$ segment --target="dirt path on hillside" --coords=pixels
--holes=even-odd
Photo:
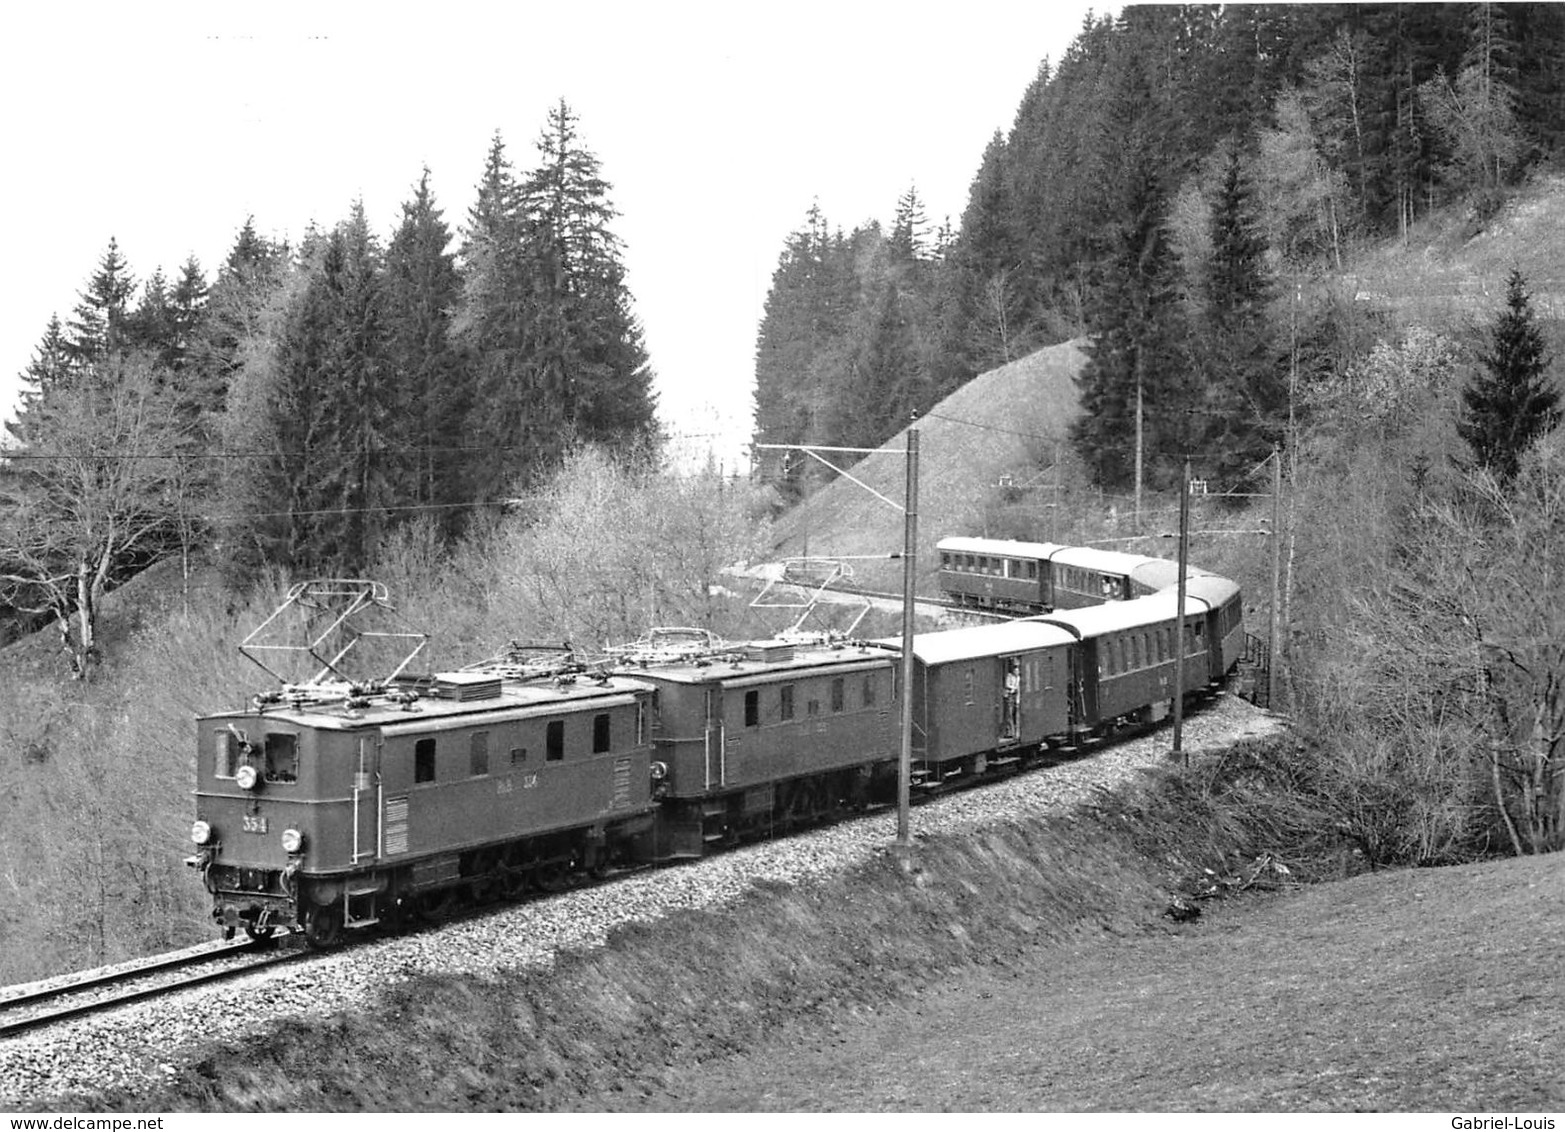
[[[975,970],[911,1001],[857,1017],[802,1020],[758,1050],[668,1072],[645,1094],[584,1098],[583,1107],[652,1111],[1373,1110],[1537,1113],[1565,1108],[1565,861],[1565,856],[1377,875],[1211,908],[1197,924],[1130,938],[1085,938],[1073,947],[1037,949],[1010,968]]]

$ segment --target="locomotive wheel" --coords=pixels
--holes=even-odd
[[[276,931],[275,925],[268,925],[264,927],[258,927],[252,922],[245,922],[244,927],[245,932],[249,939],[259,942],[271,939]]]
[[[509,865],[502,865],[500,869],[499,884],[504,898],[511,900],[519,899],[528,891],[529,885],[527,872],[525,869]]]
[[[333,947],[340,941],[343,924],[343,910],[340,904],[334,903],[327,905],[313,905],[306,914],[304,928],[307,945],[317,949],[327,949]]]
[[[569,862],[562,860],[557,860],[540,864],[534,872],[534,881],[541,890],[552,893],[564,891],[571,884],[571,870]]]
[[[450,918],[456,902],[454,889],[442,889],[422,894],[419,899],[419,913],[426,922],[433,925],[443,924]]]

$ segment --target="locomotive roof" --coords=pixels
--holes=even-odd
[[[717,652],[699,657],[680,658],[662,662],[652,661],[643,665],[623,664],[615,670],[623,677],[691,684],[722,682],[773,675],[798,675],[814,669],[843,667],[852,664],[883,664],[892,660],[890,654],[868,642],[848,640],[829,643],[783,641],[732,642]]]
[[[258,711],[254,705],[241,712],[212,713],[199,719],[231,718],[237,715],[281,721],[303,727],[339,730],[395,725],[426,723],[437,726],[442,721],[484,717],[502,712],[511,713],[527,709],[588,707],[597,702],[648,690],[646,683],[616,675],[600,679],[583,677],[572,680],[500,681],[497,693],[480,698],[446,698],[436,695],[422,695],[408,703],[383,694],[367,697],[368,702],[354,707],[343,695],[323,695],[315,699],[290,702],[285,690],[283,699]]]
[[[1076,639],[1074,635],[1060,627],[1029,620],[1017,620],[1009,622],[919,634],[914,636],[913,647],[915,657],[926,665],[939,664],[987,656],[998,656],[1068,645]],[[878,643],[900,651],[901,637],[882,638]]]
[[[1158,593],[1127,601],[1117,601],[1042,615],[1027,619],[1075,629],[1084,638],[1125,630],[1131,630],[1174,620],[1177,610],[1177,592],[1165,590]],[[1185,617],[1204,615],[1208,608],[1207,601],[1187,593],[1185,605]]]
[[[1066,548],[1061,544],[1045,543],[965,537],[946,537],[936,543],[938,551],[981,554],[1021,558],[1047,559],[1053,554]]]

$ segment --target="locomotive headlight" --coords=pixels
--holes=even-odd
[[[252,790],[256,787],[258,780],[258,774],[256,768],[250,764],[246,764],[239,767],[235,774],[235,782],[242,790]]]
[[[290,854],[298,853],[302,849],[304,842],[304,835],[299,829],[288,828],[281,834],[281,843],[286,852]]]
[[[199,846],[207,845],[211,838],[211,827],[206,821],[198,820],[192,824],[190,836],[193,843]]]

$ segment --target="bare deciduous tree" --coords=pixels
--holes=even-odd
[[[157,549],[157,542],[178,532],[180,511],[190,494],[177,488],[182,481],[178,454],[185,433],[153,367],[135,358],[107,362],[68,387],[52,390],[35,416],[41,428],[0,504],[0,599],[17,610],[54,613],[75,677],[86,679],[98,655],[98,604],[117,572]]]

